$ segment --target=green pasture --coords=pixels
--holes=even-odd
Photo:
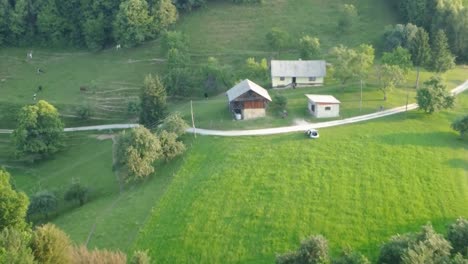
[[[77,243],[83,243],[87,241],[90,248],[98,247],[100,248],[128,250],[137,234],[139,229],[165,190],[166,186],[170,184],[172,176],[181,160],[157,165],[156,173],[149,181],[135,185],[126,185],[121,187],[112,169],[112,139],[99,140],[95,134],[87,133],[67,133],[67,146],[65,150],[56,154],[50,159],[34,164],[23,163],[14,160],[12,144],[8,135],[0,134],[0,162],[12,175],[12,183],[20,190],[26,192],[29,196],[38,191],[47,190],[54,192],[59,200],[58,211],[50,216],[49,219],[39,219],[39,221],[50,221],[62,228]],[[78,181],[90,188],[90,194],[89,201],[81,207],[74,203],[64,202],[63,197],[66,190],[73,181]]]
[[[148,249],[152,257],[159,263],[272,263],[276,254],[297,248],[301,240],[312,234],[322,234],[328,238],[332,252],[336,254],[342,248],[350,246],[375,259],[380,244],[394,234],[415,231],[428,222],[432,222],[437,230],[444,231],[445,225],[460,216],[466,217],[468,212],[468,142],[460,140],[455,132],[449,126],[454,118],[468,111],[468,95],[464,94],[458,100],[457,109],[429,116],[415,111],[365,123],[319,130],[322,136],[317,140],[310,140],[300,133],[290,135],[234,138],[210,137],[199,136],[168,189],[139,235],[135,248]]]

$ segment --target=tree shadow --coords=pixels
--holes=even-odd
[[[463,169],[466,171],[468,171],[468,160],[460,159],[452,159],[448,161],[447,160],[447,164],[452,167],[454,168],[458,168]]]
[[[389,134],[378,137],[383,143],[391,145],[403,145],[401,146],[409,145],[414,146],[437,147],[443,147],[460,149],[460,148],[468,150],[468,142],[459,140],[459,139],[454,133],[448,132],[444,132],[440,131],[438,132],[421,133],[409,132],[402,132]]]

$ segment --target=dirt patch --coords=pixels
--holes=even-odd
[[[92,136],[99,140],[102,140],[113,139],[115,135],[111,134],[102,134],[98,135],[94,135]]]

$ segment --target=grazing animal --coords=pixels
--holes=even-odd
[[[81,86],[80,89],[81,92],[83,92],[87,91],[87,88],[85,86]]]
[[[29,59],[32,59],[33,53],[32,49],[31,52],[30,50],[27,54],[27,58]]]
[[[116,45],[116,50],[117,50],[121,49],[121,45],[119,44]]]
[[[41,92],[43,87],[40,85],[38,87],[38,91]]]
[[[37,67],[37,72],[38,74],[45,73],[42,69],[38,68]]]

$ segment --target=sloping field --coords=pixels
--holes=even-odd
[[[468,111],[468,95],[459,96],[457,110],[430,116],[414,112],[367,123],[321,130],[321,139],[309,140],[299,134],[284,136],[239,138],[198,137],[173,181],[138,238],[135,248],[147,249],[155,260],[162,263],[272,263],[275,254],[296,248],[300,240],[312,234],[322,234],[328,238],[333,252],[337,252],[343,247],[350,246],[373,258],[377,255],[380,244],[394,234],[414,231],[430,220],[438,230],[444,229],[445,224],[460,216],[466,217],[468,212],[468,142],[460,140],[449,126],[452,119]]]

